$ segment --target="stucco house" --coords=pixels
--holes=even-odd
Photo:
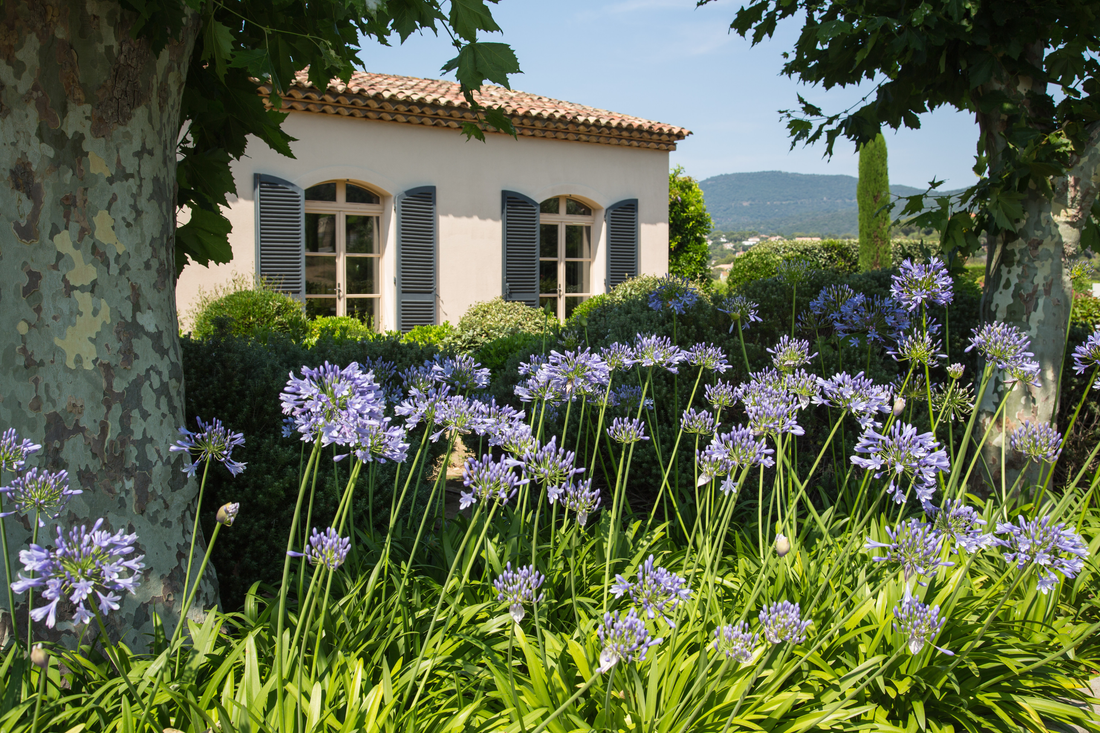
[[[229,204],[234,260],[225,266],[186,266],[177,284],[177,305],[186,318],[200,290],[226,282],[239,273],[260,275],[303,301],[309,315],[359,315],[385,331],[458,320],[471,304],[500,296],[536,307],[548,305],[563,319],[580,302],[640,273],[664,274],[668,265],[668,156],[690,132],[673,126],[494,86],[482,87],[479,102],[504,108],[516,127],[517,137],[488,132],[484,144],[460,134],[461,122],[475,120],[456,83],[359,72],[346,84],[335,80],[325,91],[310,85],[303,74],[284,96],[285,130],[296,139],[291,160],[256,142],[233,167],[239,197]]]

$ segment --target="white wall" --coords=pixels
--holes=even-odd
[[[246,156],[233,167],[239,198],[231,199],[229,213],[234,260],[226,266],[186,266],[177,284],[177,305],[185,323],[201,287],[208,290],[231,279],[234,273],[255,273],[257,264],[254,201],[254,173],[274,175],[305,188],[328,180],[345,179],[362,183],[383,195],[382,326],[394,330],[396,322],[393,196],[416,186],[435,185],[437,193],[439,252],[439,320],[457,322],[471,304],[502,295],[501,190],[513,190],[540,201],[555,195],[569,194],[596,206],[592,292],[603,292],[607,264],[602,208],[627,198],[639,199],[642,274],[665,274],[668,266],[668,152],[634,148],[490,134],[486,142],[468,141],[459,131],[292,111],[282,127],[299,141],[292,144],[295,160],[280,156],[258,141],[251,142]]]

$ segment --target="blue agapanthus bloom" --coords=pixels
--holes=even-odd
[[[55,545],[51,550],[35,544],[20,552],[19,557],[27,573],[34,577],[26,577],[21,573],[11,587],[17,595],[36,588],[42,589],[42,597],[49,603],[32,609],[31,618],[37,622],[45,621],[47,628],[55,627],[60,602],[67,601],[75,606],[73,623],[88,624],[94,616],[94,608],[104,615],[119,608],[123,592],[135,594],[140,583],[144,556],[136,554],[137,535],[119,531],[113,534],[102,529],[104,519],[98,519],[89,531],[86,526],[71,529],[66,535],[58,526]]]
[[[586,348],[582,350],[571,350],[564,353],[552,351],[542,369],[546,370],[548,380],[555,392],[562,395],[568,400],[574,399],[579,396],[591,396],[604,393],[610,379],[610,367],[599,355],[592,353],[590,349]]]
[[[796,369],[783,374],[780,386],[789,395],[797,399],[802,409],[806,408],[817,396],[820,390],[819,378],[803,369]]]
[[[25,458],[41,449],[41,445],[32,442],[26,439],[20,439],[13,428],[9,428],[0,435],[0,471],[17,471],[22,469],[25,464]]]
[[[770,467],[774,465],[774,460],[770,457],[775,451],[766,446],[766,440],[758,437],[750,427],[736,427],[729,432],[717,435],[707,447],[698,453],[697,460],[700,475],[697,483],[701,486],[720,476],[725,476],[738,468],[759,465]]]
[[[733,321],[730,327],[730,333],[739,325],[742,331],[747,330],[753,322],[763,322],[758,315],[758,304],[739,294],[735,294],[726,298],[717,310],[728,314]]]
[[[641,441],[648,441],[649,437],[645,433],[645,425],[641,420],[634,418],[620,417],[613,420],[607,431],[609,437],[614,441],[621,444],[629,444]]]
[[[354,446],[358,441],[359,429],[368,423],[381,421],[385,406],[383,391],[370,372],[363,372],[358,364],[354,362],[343,368],[327,362],[317,368],[301,367],[301,377],[295,377],[292,373],[284,391],[280,395],[283,413],[293,419],[303,441],[311,442],[320,437],[322,445]]]
[[[899,273],[892,278],[891,295],[911,312],[926,303],[944,306],[953,301],[952,282],[943,261],[935,257],[924,264],[916,264],[910,259],[904,260],[899,268]]]
[[[381,421],[368,423],[361,427],[359,431],[359,440],[353,447],[353,452],[358,459],[365,463],[372,462],[385,463],[389,461],[400,463],[406,460],[410,444],[405,440],[406,436],[405,430],[399,426],[390,425],[391,419],[387,417]]]
[[[600,350],[600,356],[612,371],[626,369],[632,366],[635,362],[633,349],[628,345],[616,342]]]
[[[835,407],[852,413],[864,428],[874,424],[877,428],[876,415],[890,413],[892,400],[890,390],[875,383],[861,372],[853,376],[841,371],[828,379],[819,378],[820,394],[813,399],[814,403]]]
[[[945,619],[939,615],[941,610],[938,605],[929,607],[911,595],[907,591],[902,603],[894,608],[894,617],[893,628],[907,636],[907,644],[911,653],[915,655],[921,651],[925,645],[939,633],[945,623]],[[933,645],[940,652],[953,657],[953,653],[943,648]]]
[[[18,512],[28,516],[35,515],[38,520],[39,527],[45,526],[45,518],[55,519],[59,516],[72,496],[82,494],[82,490],[70,488],[67,471],[50,472],[33,467],[17,475],[9,486],[0,488],[4,498],[14,503],[15,511],[0,512],[1,518]]]
[[[655,557],[651,554],[637,570],[637,581],[631,581],[618,574],[610,590],[617,599],[627,594],[633,603],[646,613],[650,619],[654,619],[659,613],[671,627],[675,627],[674,621],[666,616],[674,611],[680,603],[690,598],[691,592],[683,578],[664,568],[654,565]]]
[[[981,530],[987,523],[973,507],[966,506],[963,500],[949,500],[940,508],[930,505],[925,508],[927,516],[932,520],[935,531],[945,537],[953,538],[957,547],[973,553],[993,543],[994,539],[991,534],[985,533]]]
[[[699,295],[693,283],[685,277],[670,274],[666,275],[659,280],[656,288],[650,293],[648,301],[649,307],[654,310],[659,311],[667,308],[678,314],[683,314],[698,301]]]
[[[544,600],[544,593],[538,592],[546,578],[532,565],[520,567],[513,571],[509,561],[503,572],[494,580],[493,585],[498,592],[497,599],[501,602],[509,603],[509,611],[515,623],[520,623],[525,615],[525,604],[534,604]]]
[[[492,500],[504,504],[517,492],[519,486],[527,484],[529,480],[521,477],[514,471],[520,462],[505,457],[495,462],[490,454],[486,454],[479,459],[472,457],[468,458],[463,469],[463,483],[469,490],[460,494],[460,508],[464,509],[475,503]]]
[[[304,553],[292,551],[288,551],[288,555],[292,557],[306,557],[311,565],[320,565],[332,571],[336,570],[343,564],[350,549],[350,538],[341,537],[333,527],[328,528],[321,534],[314,526],[309,541],[309,546]]]
[[[1015,428],[1010,434],[1010,447],[1033,461],[1052,463],[1056,462],[1061,452],[1063,443],[1062,436],[1048,424],[1040,423],[1034,423],[1025,420],[1022,424]]]
[[[905,583],[915,578],[920,585],[926,585],[921,576],[932,577],[940,566],[951,567],[953,562],[939,560],[944,536],[930,524],[913,518],[900,523],[895,527],[884,527],[891,542],[883,543],[868,539],[865,545],[867,549],[886,549],[885,556],[873,556],[873,561],[897,566],[901,569]]]
[[[1078,374],[1082,374],[1088,369],[1100,366],[1100,326],[1098,326],[1083,343],[1076,347],[1073,353],[1074,371]],[[1093,387],[1100,390],[1100,380],[1097,380]]]
[[[930,502],[937,486],[936,474],[949,472],[949,458],[931,433],[918,433],[914,426],[895,421],[883,435],[868,427],[858,441],[855,450],[867,456],[851,456],[851,462],[866,469],[875,471],[875,478],[889,477],[888,491],[898,504],[905,502],[905,494],[899,480],[903,476],[911,478],[918,498],[924,507]]]
[[[550,440],[538,448],[530,451],[523,456],[523,464],[526,474],[532,479],[543,483],[547,486],[561,484],[574,475],[585,471],[575,467],[575,452],[557,447],[557,436],[552,436]]]
[[[715,432],[717,425],[717,420],[715,414],[707,410],[697,410],[693,408],[689,408],[684,411],[681,420],[681,429],[686,433],[700,435],[711,435]]]
[[[718,373],[725,373],[730,367],[723,351],[718,347],[711,344],[699,343],[691,347],[687,353],[687,361],[691,364]]]
[[[1030,344],[1028,337],[1016,327],[1002,322],[986,323],[976,329],[966,352],[976,349],[988,361],[1005,370],[1038,371],[1039,365],[1033,358],[1034,354],[1027,350]]]
[[[730,408],[734,405],[737,399],[737,388],[728,382],[718,380],[714,384],[705,386],[704,391],[705,399],[714,407],[720,409]]]
[[[726,625],[716,628],[714,632],[715,640],[711,645],[714,651],[742,664],[746,664],[751,660],[758,642],[758,633],[749,633],[749,625],[743,621],[732,625]]]
[[[550,503],[560,503],[564,509],[575,513],[578,524],[582,527],[587,523],[588,516],[598,508],[600,503],[600,494],[598,490],[592,488],[592,478],[581,480],[568,479],[565,483],[549,487],[547,492]]]
[[[438,403],[433,414],[433,421],[440,429],[430,436],[431,441],[436,441],[443,433],[464,434],[475,432],[483,433],[489,426],[488,417],[488,406],[478,400],[458,395],[452,395],[445,398]]]
[[[782,372],[788,372],[808,363],[817,353],[809,354],[810,343],[803,339],[794,339],[787,335],[783,335],[775,346],[765,351],[773,355],[773,366]]]
[[[687,359],[687,353],[674,344],[668,337],[649,335],[637,337],[633,349],[635,362],[644,367],[661,367],[672,373],[678,373],[678,365]]]
[[[433,361],[426,363],[435,377],[437,381],[450,385],[458,392],[465,393],[487,387],[490,380],[490,370],[477,363],[472,356],[466,355],[447,356],[436,354]]]
[[[858,335],[864,335],[871,342],[881,344],[910,327],[910,316],[906,308],[897,301],[887,296],[866,296],[859,294],[842,305],[836,327],[838,334],[848,337],[853,345],[859,343]]]
[[[835,328],[842,319],[842,308],[852,299],[857,297],[857,293],[847,284],[825,286],[809,304],[810,312],[814,315],[826,321]]]
[[[500,447],[515,457],[520,458],[537,447],[538,443],[534,436],[531,426],[524,422],[518,422],[507,425],[503,425],[490,435],[489,445],[493,447]]]
[[[1004,560],[1022,570],[1034,565],[1039,575],[1038,589],[1045,594],[1058,583],[1055,571],[1067,578],[1074,578],[1083,567],[1084,560],[1089,554],[1089,550],[1079,534],[1062,523],[1052,526],[1049,515],[1041,519],[1026,520],[1020,515],[1015,523],[997,523],[996,534],[1004,536],[996,538],[995,544],[1004,548]]]
[[[211,460],[222,462],[234,477],[242,472],[247,465],[242,462],[237,462],[232,459],[233,449],[244,444],[243,434],[230,432],[216,417],[206,424],[201,418],[197,418],[198,430],[193,432],[182,427],[178,430],[184,437],[168,448],[170,452],[186,452],[191,456],[192,462],[182,470],[189,476],[194,476],[197,468],[202,462]]]
[[[898,361],[908,361],[915,365],[928,366],[935,366],[938,360],[945,359],[947,354],[941,352],[942,342],[928,331],[921,330],[917,332],[901,335],[894,348],[886,352]]]
[[[598,670],[602,673],[608,672],[620,661],[625,663],[644,660],[648,648],[660,644],[663,638],[651,638],[644,621],[638,617],[636,611],[632,607],[627,614],[621,616],[618,612],[606,613],[602,624],[597,631],[598,638],[603,648],[600,655]]]
[[[806,640],[806,631],[813,621],[809,619],[801,620],[800,604],[783,601],[765,606],[760,612],[758,617],[768,642],[776,644],[786,641],[798,644]]]

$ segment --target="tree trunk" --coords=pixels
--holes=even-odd
[[[195,13],[189,14],[180,38],[156,54],[145,40],[130,37],[134,19],[116,0],[15,0],[0,7],[0,154],[8,185],[0,187],[0,207],[11,221],[0,238],[0,430],[9,426],[44,448],[29,464],[68,470],[72,487],[81,489],[57,523],[63,527],[92,523],[101,516],[112,531],[136,532],[147,564],[139,594],[110,617],[111,633],[142,649],[156,612],[172,627],[181,597],[197,487],[182,474],[185,458],[168,450],[184,420],[183,379],[174,292],[175,169],[181,95],[197,29]],[[7,527],[11,558],[29,541],[30,522],[10,516]],[[70,637],[71,624],[59,622],[52,637]],[[213,584],[206,584],[196,606],[215,597]],[[53,526],[41,530],[39,544],[52,544]],[[45,627],[37,624],[36,635],[47,636]]]

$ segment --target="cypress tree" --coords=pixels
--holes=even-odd
[[[857,198],[859,209],[859,260],[861,272],[891,267],[890,212],[882,207],[890,200],[886,141],[880,132],[876,138],[861,146],[859,160],[859,179],[857,189]]]

